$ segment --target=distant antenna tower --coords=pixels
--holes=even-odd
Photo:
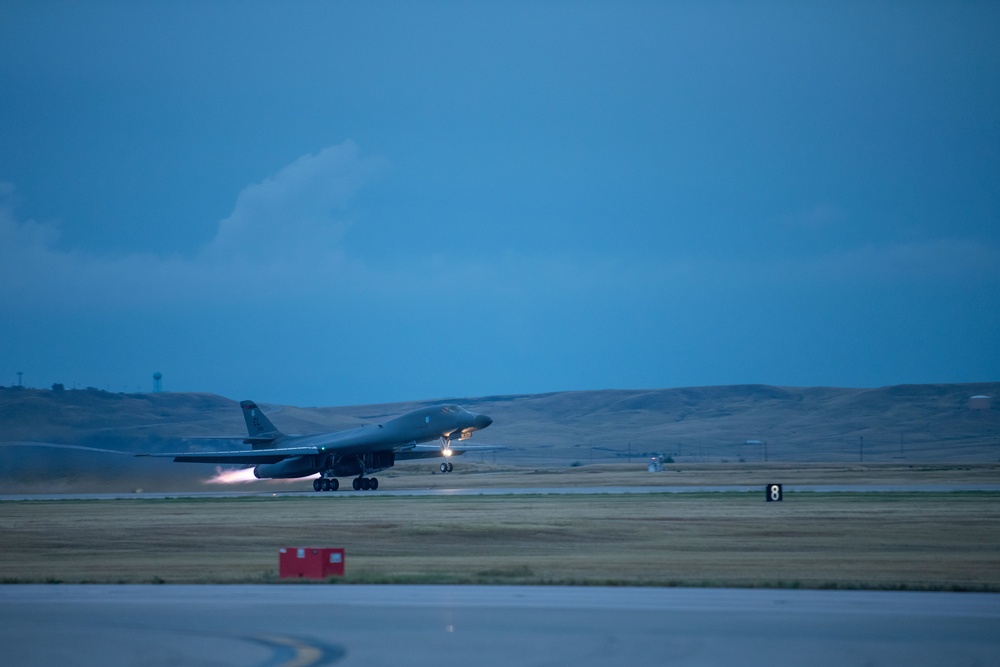
[[[153,375],[153,392],[158,393],[162,392],[162,374],[159,372],[155,372]]]
[[[24,372],[17,372],[18,380],[18,385],[19,387],[23,387],[22,377],[23,373]]]

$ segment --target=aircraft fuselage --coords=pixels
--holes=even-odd
[[[368,479],[366,475],[392,467],[399,460],[457,456],[471,449],[498,449],[490,446],[451,445],[452,441],[466,440],[474,431],[488,427],[493,422],[489,416],[472,413],[456,405],[440,405],[421,408],[383,422],[342,431],[304,435],[285,435],[275,426],[253,401],[245,400],[240,403],[248,433],[241,441],[252,446],[251,450],[145,454],[140,456],[170,456],[177,462],[253,465],[256,478],[296,478],[319,474],[320,478],[314,481],[314,490],[336,490],[339,486],[336,477],[357,476],[354,483],[355,489],[376,489],[379,482],[374,478]],[[453,466],[448,462],[440,464],[442,472],[450,472]],[[435,446],[424,444],[439,439],[440,445]]]
[[[393,467],[396,460],[439,457],[449,441],[467,438],[473,431],[488,427],[493,422],[488,416],[475,414],[453,404],[418,409],[384,422],[338,432],[299,436],[284,436],[278,447],[316,447],[317,453],[258,465],[253,472],[257,478],[297,478],[319,473],[335,477],[368,474]],[[435,450],[414,451],[416,445],[442,439],[443,447]]]

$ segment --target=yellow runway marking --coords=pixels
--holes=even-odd
[[[323,651],[316,647],[295,639],[288,637],[273,635],[263,635],[258,638],[262,641],[270,644],[288,647],[295,651],[295,657],[291,660],[280,665],[277,667],[310,667],[318,664],[323,657]]]

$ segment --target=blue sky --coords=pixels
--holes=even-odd
[[[1000,8],[994,3],[597,3],[9,2],[0,5],[0,383],[27,385],[147,391],[160,370],[165,388],[308,406],[607,388],[647,388],[744,383],[856,386],[1000,379]]]

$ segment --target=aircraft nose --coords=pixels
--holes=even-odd
[[[477,414],[474,419],[474,426],[478,429],[483,429],[487,427],[493,423],[493,419],[488,416],[481,414]]]

